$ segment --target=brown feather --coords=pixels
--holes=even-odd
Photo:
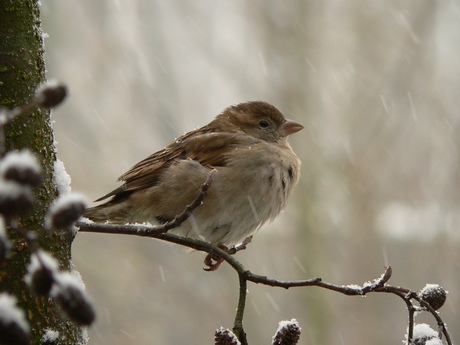
[[[124,182],[124,184],[95,201],[101,201],[111,196],[132,191],[151,187],[157,185],[162,173],[170,167],[176,160],[187,159],[195,160],[203,166],[213,168],[225,166],[226,162],[226,153],[239,145],[249,145],[255,142],[256,139],[243,134],[244,132],[234,126],[233,131],[229,132],[228,126],[224,132],[212,123],[211,124],[187,133],[183,135],[168,145],[165,149],[158,151],[136,164],[124,174],[120,176],[118,180]]]
[[[97,222],[122,223],[148,222],[152,224],[162,223],[176,216],[198,195],[200,187],[211,169],[217,168],[217,175],[202,206],[195,210],[191,219],[172,231],[183,236],[202,237],[215,244],[233,244],[252,233],[267,221],[272,220],[283,209],[299,177],[300,162],[288,144],[287,137],[303,128],[299,123],[288,120],[274,107],[264,102],[257,101],[238,104],[227,108],[207,125],[183,135],[171,143],[164,149],[154,153],[134,166],[119,178],[123,184],[97,201],[113,197],[104,203],[86,210],[84,216]]]

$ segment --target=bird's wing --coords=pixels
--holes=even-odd
[[[157,185],[162,175],[169,166],[178,160],[187,159],[191,159],[197,161],[203,166],[212,168],[225,166],[228,152],[238,146],[243,145],[251,145],[258,139],[239,133],[218,132],[206,131],[202,128],[197,130],[187,133],[170,144],[163,150],[154,153],[134,166],[119,178],[124,184],[96,201],[100,201],[109,197],[122,193],[151,187]]]

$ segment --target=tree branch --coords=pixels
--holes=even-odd
[[[232,266],[239,276],[239,299],[233,327],[233,331],[243,345],[247,345],[246,334],[243,327],[243,322],[247,293],[247,282],[288,289],[296,287],[316,286],[350,296],[363,296],[372,292],[392,293],[403,299],[406,304],[409,314],[409,322],[407,340],[407,345],[412,343],[414,323],[414,314],[417,309],[412,303],[413,299],[433,315],[437,322],[440,334],[444,334],[448,345],[453,345],[445,324],[435,309],[411,290],[402,287],[387,285],[392,273],[391,267],[386,267],[384,273],[378,278],[362,285],[338,285],[326,282],[319,277],[306,280],[282,281],[253,273],[246,268],[232,256],[238,251],[244,249],[251,239],[247,238],[242,243],[227,251],[200,239],[188,238],[166,232],[179,226],[190,217],[193,211],[201,205],[218,171],[212,169],[209,173],[200,193],[192,203],[185,208],[183,212],[170,221],[160,226],[151,226],[143,224],[123,225],[103,224],[81,221],[76,224],[81,232],[88,232],[133,235],[154,238],[181,245],[219,257]]]
[[[243,326],[243,320],[246,300],[247,286],[247,281],[268,286],[286,288],[315,286],[344,294],[350,296],[363,296],[369,293],[374,292],[392,293],[402,298],[406,303],[409,312],[411,316],[409,326],[408,339],[412,339],[413,319],[413,312],[415,309],[411,301],[412,299],[418,302],[432,314],[445,337],[448,345],[452,345],[451,339],[443,321],[437,312],[427,303],[418,297],[412,290],[397,286],[387,285],[392,273],[391,267],[386,267],[384,273],[378,278],[371,283],[366,283],[361,286],[355,285],[338,285],[326,282],[319,277],[306,280],[283,281],[256,274],[248,270],[237,260],[229,253],[205,241],[197,239],[188,238],[164,232],[164,226],[155,227],[143,225],[129,225],[117,226],[109,224],[97,224],[95,223],[77,222],[81,232],[89,232],[119,234],[134,235],[154,238],[181,245],[200,251],[216,255],[221,257],[235,269],[239,276],[239,299],[233,329],[234,332],[243,345],[247,344],[246,337]],[[179,215],[179,224],[186,219]]]

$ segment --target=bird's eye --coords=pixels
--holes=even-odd
[[[270,123],[266,120],[262,120],[258,122],[260,123],[259,124],[260,128],[265,129],[269,127],[270,125]]]

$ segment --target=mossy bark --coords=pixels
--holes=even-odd
[[[32,99],[37,86],[45,80],[45,70],[43,36],[41,29],[39,2],[35,0],[10,0],[0,2],[0,105],[10,108],[23,105]],[[50,203],[57,197],[58,193],[53,183],[53,167],[56,157],[53,132],[51,127],[49,111],[36,108],[30,112],[20,116],[4,129],[1,156],[12,150],[28,149],[35,154],[42,166],[44,184],[35,189],[35,201],[33,210],[20,220],[20,228],[38,233],[40,247],[49,252],[59,261],[63,269],[70,269],[71,243],[74,237],[70,232],[52,233],[44,229],[44,216]],[[0,292],[8,292],[16,296],[20,305],[26,312],[31,328],[32,344],[38,344],[46,328],[58,331],[60,340],[55,344],[84,344],[83,330],[64,320],[57,307],[50,299],[33,297],[23,279],[29,261],[30,249],[26,242],[13,231],[8,231],[14,246],[9,259],[0,266]]]

